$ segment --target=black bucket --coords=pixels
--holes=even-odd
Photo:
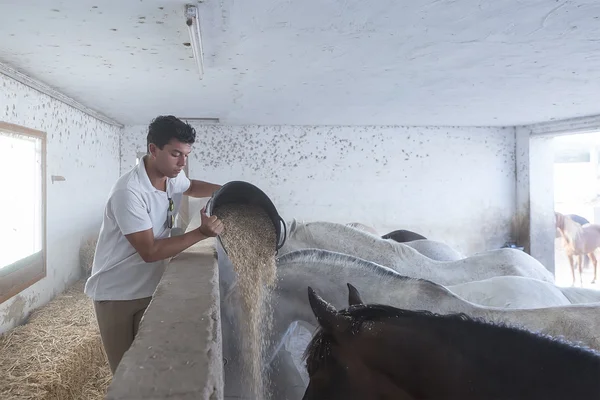
[[[256,205],[265,210],[274,225],[276,236],[276,252],[285,244],[287,234],[287,230],[285,222],[279,215],[275,206],[269,197],[261,190],[257,187],[247,182],[241,181],[232,181],[223,185],[220,189],[213,193],[206,206],[206,213],[210,216],[213,209],[221,205],[231,203]],[[226,250],[219,237],[218,239],[222,247]]]

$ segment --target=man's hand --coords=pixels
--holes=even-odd
[[[201,215],[201,226],[197,229],[204,235],[208,237],[213,237],[217,236],[223,232],[224,226],[222,222],[214,215],[208,217],[205,212],[206,206],[200,211]]]

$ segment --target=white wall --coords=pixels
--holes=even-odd
[[[274,126],[234,126],[196,125],[198,136],[190,161],[190,177],[222,183],[232,180],[246,180],[258,186],[271,197],[284,219],[316,220],[320,219],[343,223],[357,221],[372,225],[382,233],[398,229],[414,230],[432,239],[445,241],[467,254],[500,247],[508,238],[510,220],[515,210],[515,132],[513,128],[441,128]],[[134,166],[136,152],[145,150],[147,126],[125,127],[122,142],[121,173]]]
[[[529,166],[530,184],[530,237],[531,255],[539,261],[554,274],[555,271],[555,254],[554,250],[556,229],[554,210],[554,193],[553,166],[554,160],[553,137],[541,136],[530,136],[530,162]]]
[[[531,207],[530,200],[530,188],[531,184],[530,179],[530,130],[522,127],[515,128],[516,147],[516,200],[515,229],[517,230],[514,235],[518,245],[524,247],[526,252],[530,254],[531,245],[530,228],[531,218],[530,211]]]
[[[85,237],[99,232],[104,204],[111,186],[119,176],[120,133],[121,129],[97,120],[67,105],[0,74],[0,120],[47,132],[47,277],[0,305],[0,333],[18,325],[31,310],[46,303],[80,276],[79,263],[79,244]],[[65,177],[66,181],[51,183],[50,175],[60,175]],[[18,165],[14,171],[2,171],[6,173],[18,173]],[[10,194],[10,188],[5,188],[4,194]]]
[[[530,127],[517,127],[516,131],[517,145],[517,193],[518,215],[527,219],[529,226],[526,248],[530,255],[535,258],[551,272],[555,273],[555,258],[554,248],[556,231],[555,227],[554,204],[554,187],[553,174],[554,152],[552,135],[533,135]]]

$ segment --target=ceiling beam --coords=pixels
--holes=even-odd
[[[589,116],[553,121],[544,122],[525,126],[523,127],[530,130],[531,134],[536,136],[547,135],[557,136],[564,135],[596,132],[600,131],[600,115],[596,115],[592,116]]]
[[[5,64],[0,63],[0,73],[35,90],[51,97],[90,116],[111,125],[123,128],[123,124],[96,111],[65,95],[44,83],[28,76]]]

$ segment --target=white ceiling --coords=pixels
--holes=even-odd
[[[50,85],[85,104],[125,124],[147,124],[155,115],[168,113],[184,117],[217,117],[230,124],[443,125],[517,125],[600,113],[600,2],[596,0],[409,0],[345,1],[289,0],[207,0],[200,4],[206,75],[199,81],[191,50],[182,43],[190,41],[184,19],[184,0],[74,0],[68,1],[24,0],[0,0],[0,61]]]

